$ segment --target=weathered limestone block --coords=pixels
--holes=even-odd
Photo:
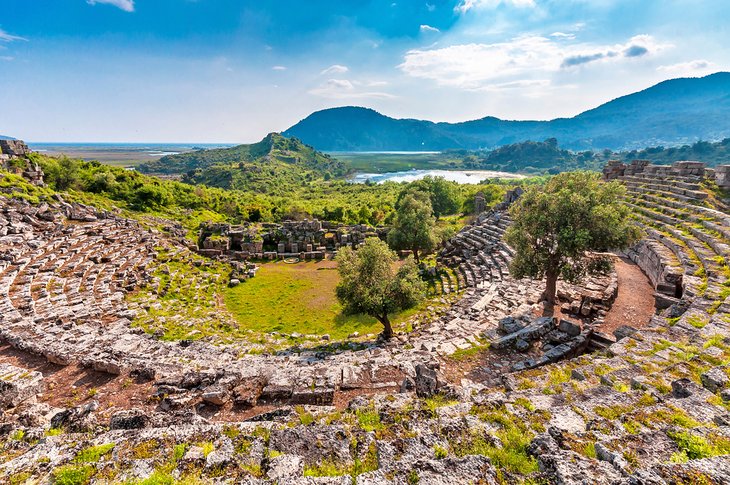
[[[603,179],[607,181],[614,180],[618,178],[623,176],[625,172],[627,167],[624,163],[619,160],[609,160],[603,169]]]
[[[711,392],[715,393],[724,389],[730,384],[730,379],[723,368],[719,367],[715,367],[700,375],[701,381],[704,387]]]
[[[285,454],[276,457],[271,460],[269,464],[269,468],[267,472],[267,477],[279,483],[285,483],[295,477],[302,476],[304,464],[301,457],[294,455]]]
[[[552,317],[540,317],[523,329],[517,332],[505,336],[491,343],[491,346],[498,349],[506,348],[511,345],[519,339],[530,341],[535,340],[546,334],[556,326],[556,320]]]
[[[672,164],[672,168],[681,176],[694,176],[699,177],[704,175],[704,171],[706,166],[704,163],[695,161],[677,161]]]
[[[3,363],[0,366],[0,406],[4,408],[10,407],[14,407],[27,400],[35,399],[36,394],[44,392],[44,385],[42,373],[35,371],[31,371]]]
[[[730,165],[720,165],[715,168],[715,181],[719,187],[727,189],[730,188]]]

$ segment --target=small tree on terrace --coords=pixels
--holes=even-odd
[[[377,319],[384,327],[383,337],[390,340],[394,332],[388,314],[415,306],[425,295],[425,284],[418,275],[417,268],[412,258],[407,259],[399,269],[393,269],[398,257],[384,242],[376,238],[369,238],[357,252],[349,248],[342,249],[337,256],[338,269],[341,280],[336,289],[336,294],[346,313],[364,313]]]
[[[411,250],[417,263],[420,262],[419,251],[430,251],[434,249],[438,241],[435,229],[435,220],[428,195],[420,192],[406,194],[398,205],[393,227],[388,235],[388,243],[395,249],[404,249]]]
[[[598,174],[589,172],[560,173],[548,181],[544,187],[531,186],[509,210],[514,222],[507,231],[504,239],[516,252],[509,271],[517,278],[528,277],[546,279],[546,288],[544,295],[551,312],[556,300],[557,279],[561,277],[574,283],[586,274],[605,271],[611,263],[607,258],[588,257],[588,251],[601,252],[624,249],[636,241],[640,235],[640,231],[630,218],[629,208],[620,201],[625,189],[619,182],[601,183]]]

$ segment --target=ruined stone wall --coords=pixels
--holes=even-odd
[[[714,180],[718,186],[725,189],[730,188],[730,165],[720,165],[714,168],[708,168],[705,163],[696,161],[678,161],[670,165],[655,165],[647,160],[634,160],[627,164],[617,160],[610,160],[603,169],[603,178],[608,181],[620,179],[624,177],[640,174],[665,178],[674,177],[695,179],[699,180],[703,179]]]
[[[387,228],[376,228],[366,225],[345,225],[316,220],[285,221],[280,224],[271,223],[235,225],[215,223],[201,224],[199,242],[200,252],[209,256],[230,256],[236,259],[275,259],[279,257],[298,257],[306,260],[324,258],[328,252],[334,252],[343,247],[356,247],[369,237],[386,238]]]

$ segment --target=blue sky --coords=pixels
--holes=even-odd
[[[272,131],[282,131],[317,109],[347,105],[367,106],[393,117],[462,121],[490,115],[508,119],[547,119],[571,116],[616,97],[673,77],[698,76],[730,68],[728,6],[725,0],[455,0],[404,1],[242,0],[0,0],[0,133],[33,141],[67,141],[252,142]]]

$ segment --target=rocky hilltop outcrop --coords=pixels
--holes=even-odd
[[[38,185],[43,185],[43,173],[39,166],[28,159],[28,155],[32,152],[22,140],[8,140],[0,139],[0,169],[7,171],[21,174],[32,183]]]

